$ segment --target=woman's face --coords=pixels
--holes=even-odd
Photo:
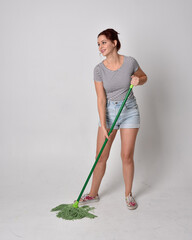
[[[107,39],[105,35],[100,35],[98,38],[98,44],[99,50],[103,55],[104,56],[105,56],[114,51],[116,45],[114,45],[116,44],[110,41],[112,40]]]

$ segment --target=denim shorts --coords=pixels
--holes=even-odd
[[[138,106],[135,97],[131,98],[128,98],[120,115],[114,127],[114,129],[125,128],[139,128],[140,126],[140,114]],[[121,101],[115,101],[107,100],[106,109],[106,126],[109,130],[110,129],[120,108],[122,104],[123,100]],[[101,126],[100,121],[99,122],[99,126]]]

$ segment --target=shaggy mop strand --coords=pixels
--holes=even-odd
[[[95,215],[88,212],[96,208],[93,207],[85,206],[75,208],[73,205],[74,204],[62,204],[52,209],[51,211],[59,211],[56,216],[59,218],[62,218],[66,220],[72,220],[81,219],[85,217],[89,218],[93,218],[98,217]]]

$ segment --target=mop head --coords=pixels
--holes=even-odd
[[[78,207],[78,203],[74,204],[62,204],[52,209],[51,212],[55,211],[59,211],[56,216],[59,218],[62,218],[66,220],[74,220],[81,219],[86,217],[91,219],[96,217],[98,217],[93,214],[92,214],[88,212],[96,208],[92,207],[90,207],[86,205],[87,206]]]

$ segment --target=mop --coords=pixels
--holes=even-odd
[[[58,212],[56,216],[60,218],[62,218],[66,220],[72,220],[81,219],[86,217],[91,219],[97,217],[97,216],[89,212],[94,209],[96,208],[87,206],[85,206],[79,207],[78,205],[80,200],[92,174],[101,155],[108,141],[107,137],[99,153],[91,170],[81,191],[75,203],[71,204],[62,204],[52,209],[51,212],[55,211],[59,211]],[[134,85],[130,85],[130,87],[120,108],[112,125],[108,133],[108,135],[109,137],[112,132],[114,127],[119,117],[128,98],[132,90],[133,86]]]

